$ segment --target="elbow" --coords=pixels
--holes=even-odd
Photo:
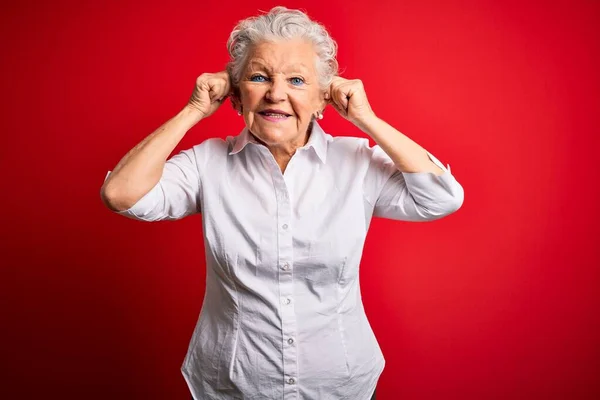
[[[116,212],[120,212],[125,211],[131,208],[135,202],[133,202],[120,194],[119,192],[109,185],[104,184],[100,191],[100,196],[103,203],[109,210]]]
[[[462,206],[464,202],[464,191],[462,187],[459,188],[461,189],[456,192],[448,202],[448,204],[449,214],[453,213],[459,210]]]
[[[449,197],[439,201],[434,204],[426,205],[417,205],[419,215],[421,220],[427,221],[431,221],[440,219],[454,213],[460,209],[464,201],[464,194],[461,190],[460,192]]]
[[[441,217],[452,214],[459,210],[462,206],[464,202],[464,188],[457,181],[455,185],[448,189],[443,197],[439,203],[440,207],[439,213]]]
[[[443,208],[440,213],[440,217],[446,216],[454,213],[459,210],[462,206],[464,202],[464,192],[463,188],[459,185],[459,190],[457,190],[448,197],[443,203]]]

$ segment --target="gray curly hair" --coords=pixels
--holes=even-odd
[[[310,19],[304,11],[294,10],[278,5],[265,14],[248,18],[238,22],[231,33],[227,43],[230,60],[227,64],[226,69],[230,76],[234,90],[237,90],[252,45],[265,41],[283,40],[297,38],[303,38],[312,42],[317,53],[316,68],[319,78],[319,86],[323,89],[327,88],[338,71],[339,66],[336,59],[337,49],[337,44],[331,37],[323,25]]]

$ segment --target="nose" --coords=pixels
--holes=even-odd
[[[266,98],[271,102],[275,103],[280,102],[286,99],[287,94],[286,89],[287,91],[287,86],[284,78],[280,77],[276,77],[271,80],[271,84],[266,94]]]

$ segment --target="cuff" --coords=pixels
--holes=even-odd
[[[442,170],[446,172],[451,173],[451,169],[449,164],[448,163],[446,168],[433,154],[426,150],[427,154],[432,162],[442,169]]]

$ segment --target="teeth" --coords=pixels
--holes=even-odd
[[[288,117],[286,115],[274,113],[264,113],[264,115],[272,117],[281,118],[283,118]]]

